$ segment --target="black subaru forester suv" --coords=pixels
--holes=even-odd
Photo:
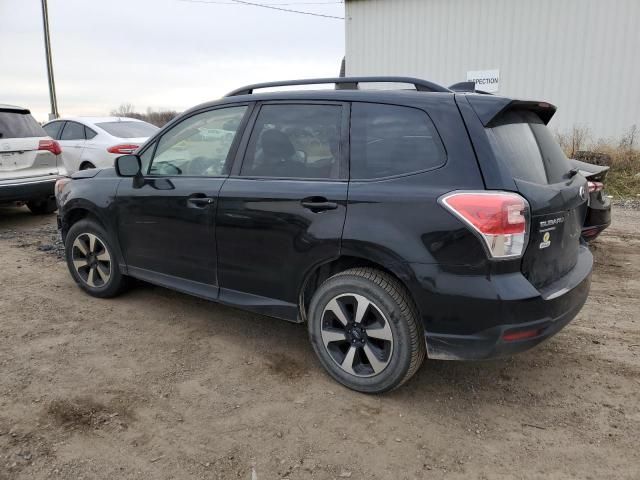
[[[146,142],[136,155],[119,156],[114,169],[81,171],[56,184],[59,218],[70,273],[81,288],[96,297],[109,297],[121,292],[130,277],[292,322],[307,322],[311,343],[326,371],[339,382],[360,392],[384,392],[405,383],[425,359],[482,359],[524,351],[556,333],[573,319],[588,297],[593,259],[580,234],[587,206],[587,181],[570,166],[546,125],[556,108],[546,102],[524,101],[475,93],[459,93],[424,80],[400,77],[363,77],[270,83],[248,86],[183,113]],[[254,93],[257,88],[335,82],[336,90]],[[359,90],[358,85],[365,82],[412,83],[416,90]]]

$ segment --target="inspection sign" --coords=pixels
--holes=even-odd
[[[492,69],[490,70],[468,71],[467,74],[467,81],[473,81],[477,88],[475,89],[491,93],[499,92],[499,81],[500,77],[499,73],[499,69]]]

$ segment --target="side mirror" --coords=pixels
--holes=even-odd
[[[141,174],[141,162],[139,156],[134,154],[117,157],[115,160],[115,166],[116,172],[118,176],[125,177],[135,177]]]

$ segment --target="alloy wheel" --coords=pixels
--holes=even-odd
[[[379,308],[371,301],[362,295],[351,293],[345,293],[332,298],[327,304],[322,315],[321,335],[325,349],[340,368],[350,374],[360,377],[370,377],[381,373],[389,364],[392,356],[394,343],[389,321]]]
[[[90,233],[82,233],[75,238],[72,247],[72,259],[73,265],[79,277],[89,286],[95,288],[102,287],[108,283],[112,272],[112,263],[110,255],[102,240],[94,234]]]

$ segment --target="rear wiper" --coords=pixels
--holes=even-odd
[[[575,175],[579,173],[579,169],[575,167],[573,168],[571,168],[568,173],[568,177],[571,178],[575,176]]]

